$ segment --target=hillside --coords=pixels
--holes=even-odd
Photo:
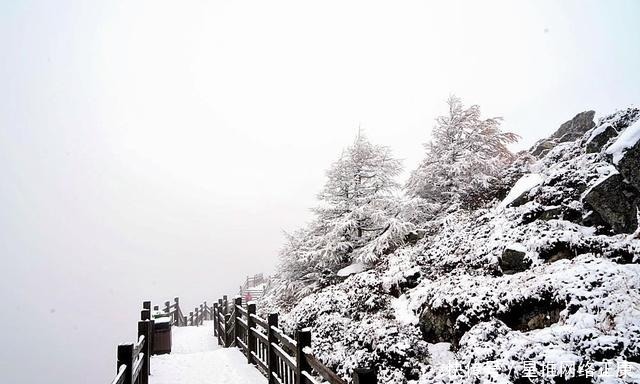
[[[561,126],[550,138],[541,141],[504,171],[493,192],[499,197],[488,205],[471,211],[454,207],[444,211],[406,237],[404,244],[386,250],[384,257],[372,265],[357,263],[340,271],[327,269],[324,286],[289,306],[282,306],[276,289],[268,293],[259,307],[281,310],[288,331],[311,326],[314,335],[313,352],[346,378],[350,369],[367,364],[377,367],[381,383],[499,382],[633,382],[629,370],[640,376],[640,231],[638,227],[640,192],[640,109],[629,108],[593,121],[594,112],[583,112]]]

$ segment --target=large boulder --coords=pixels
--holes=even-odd
[[[553,299],[551,294],[547,293],[543,293],[538,297],[532,297],[524,299],[522,301],[510,303],[506,311],[497,314],[497,317],[512,329],[522,331],[546,328],[559,321],[560,314],[566,307],[566,303]]]
[[[427,307],[423,311],[420,317],[420,326],[424,340],[431,343],[448,342],[455,344],[461,335],[460,331],[455,326],[455,315],[451,314],[447,310],[442,308],[434,309]]]
[[[634,195],[632,190],[624,183],[624,177],[620,174],[616,173],[608,177],[590,189],[583,198],[583,201],[587,207],[594,210],[604,222],[608,224],[615,233],[633,233],[637,228],[637,200]]]
[[[636,190],[640,191],[640,139],[631,147],[626,149],[617,163],[616,167],[620,173],[628,183],[632,185]]]
[[[586,144],[586,153],[596,153],[600,151],[612,138],[617,137],[619,131],[615,129],[613,125],[607,123],[595,129],[592,133]]]
[[[526,251],[519,246],[510,246],[505,248],[499,260],[499,264],[504,274],[513,274],[519,272],[525,271],[529,268],[531,264],[531,260],[526,257]]]
[[[530,150],[532,155],[540,158],[552,148],[559,143],[565,142],[574,141],[582,137],[584,134],[595,126],[593,119],[595,115],[595,111],[586,111],[578,114],[568,121],[564,123],[548,138],[537,142]]]
[[[603,117],[599,122],[599,126],[592,131],[586,143],[586,153],[596,153],[606,146],[624,130],[635,123],[640,117],[640,109],[635,107],[630,107],[625,109],[617,111],[610,115]]]

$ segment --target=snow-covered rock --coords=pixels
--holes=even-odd
[[[503,208],[512,205],[521,205],[527,201],[526,197],[532,189],[542,183],[544,179],[542,175],[534,173],[532,174],[526,174],[521,177],[515,184],[503,201],[499,204],[499,208]]]
[[[337,275],[341,277],[345,277],[354,274],[362,272],[368,269],[368,268],[367,264],[360,262],[355,262],[341,269],[337,272]]]
[[[536,143],[530,151],[535,157],[542,157],[558,144],[566,142],[571,142],[580,138],[584,133],[593,128],[595,124],[593,120],[596,111],[586,111],[578,114],[568,121],[562,124],[551,136]]]
[[[504,198],[485,208],[473,210],[449,209],[429,222],[424,237],[403,245],[381,258],[371,269],[353,274],[302,299],[282,316],[284,326],[290,332],[300,327],[311,327],[314,335],[312,347],[316,355],[347,380],[353,367],[368,365],[378,368],[379,382],[428,384],[478,382],[527,383],[527,372],[571,363],[585,380],[573,382],[630,383],[635,379],[628,376],[586,378],[585,372],[603,370],[611,362],[640,368],[640,237],[627,234],[632,229],[636,188],[620,166],[635,146],[616,144],[621,139],[628,144],[639,113],[629,109],[605,117],[593,124],[593,113],[580,114],[548,143],[554,143],[534,163],[522,162],[505,171],[505,178],[513,185],[504,186]],[[600,134],[595,130],[608,124],[618,133],[594,152],[587,151],[587,144]],[[532,382],[567,383],[569,379],[560,369]],[[467,375],[461,376],[449,369],[451,364],[465,366]],[[625,147],[617,162],[611,162],[620,147]],[[523,194],[527,196],[518,205],[512,202]],[[482,371],[469,370],[475,364],[483,365]]]

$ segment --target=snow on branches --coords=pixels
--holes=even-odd
[[[393,157],[389,147],[371,144],[363,134],[359,133],[351,146],[345,149],[338,160],[333,163],[327,172],[326,184],[318,196],[320,202],[319,206],[313,209],[316,218],[304,228],[288,236],[288,240],[281,252],[281,274],[290,291],[295,291],[297,297],[302,297],[322,286],[322,280],[327,271],[334,270],[353,261],[372,263],[401,244],[408,233],[414,230],[414,226],[398,218],[401,208],[401,200],[397,195],[399,184],[394,180],[402,170],[401,162]]]
[[[423,198],[430,202],[451,205],[461,204],[470,207],[476,207],[484,200],[484,193],[497,176],[513,159],[513,154],[507,149],[507,144],[517,141],[518,136],[508,132],[502,132],[500,128],[501,118],[482,119],[479,106],[475,105],[465,108],[460,98],[452,96],[448,100],[449,111],[447,115],[438,117],[432,133],[432,140],[425,145],[426,155],[421,164],[412,173],[406,185],[407,193],[411,196]]]

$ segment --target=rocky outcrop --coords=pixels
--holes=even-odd
[[[591,129],[595,126],[593,119],[595,115],[595,111],[586,111],[578,114],[570,120],[562,124],[557,131],[552,134],[549,138],[537,142],[530,150],[531,154],[539,158],[543,156],[552,148],[559,143],[574,141],[582,137],[584,133]]]
[[[504,274],[512,274],[526,270],[530,267],[531,261],[526,257],[526,253],[522,250],[516,248],[518,247],[507,247],[503,252],[499,260],[499,264]]]
[[[550,245],[539,250],[539,257],[549,263],[564,259],[573,259],[577,254],[576,250],[571,247],[571,244],[563,241],[558,241]]]
[[[566,307],[565,303],[555,301],[548,295],[544,295],[539,298],[528,298],[520,302],[514,303],[508,307],[508,311],[500,314],[497,317],[513,330],[528,331],[535,329],[539,329],[547,327],[559,321],[561,311]]]
[[[604,124],[596,129],[592,134],[586,144],[586,153],[596,153],[600,151],[610,140],[618,135],[619,131],[614,128],[612,124]]]
[[[616,167],[620,173],[628,183],[632,185],[636,190],[640,191],[640,140],[633,147],[626,149],[622,157],[616,165]]]
[[[634,193],[624,182],[624,177],[620,174],[616,173],[608,177],[590,189],[585,196],[583,201],[588,208],[593,209],[604,222],[608,224],[615,233],[633,233],[637,228],[637,202],[635,198]]]
[[[456,345],[456,342],[462,334],[455,326],[455,316],[442,308],[434,309],[427,307],[423,311],[420,317],[420,328],[422,332],[424,340],[431,343],[446,342],[450,342]]]
[[[640,108],[631,107],[630,108],[624,109],[600,119],[598,127],[593,130],[586,141],[585,148],[587,153],[595,153],[599,152],[604,148],[623,131],[630,126],[640,118]]]

